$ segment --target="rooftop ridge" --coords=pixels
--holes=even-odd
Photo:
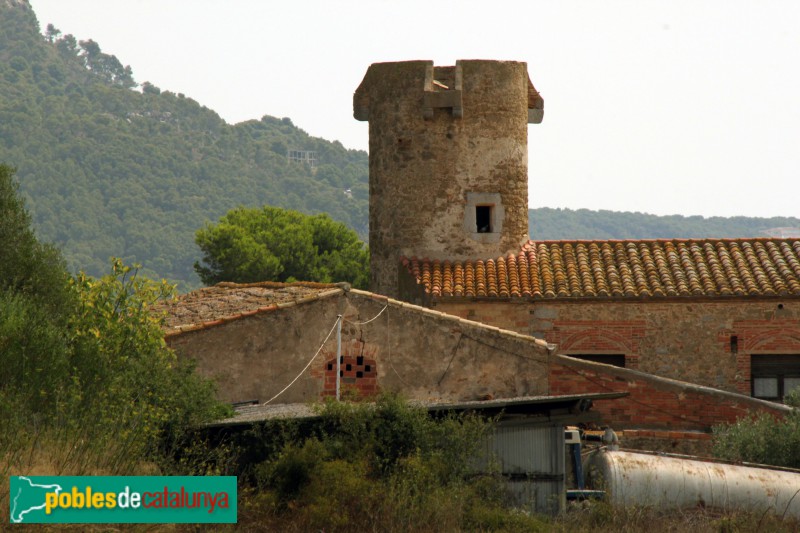
[[[367,291],[357,289],[353,289],[348,293],[373,299],[393,307],[412,310],[434,318],[441,318],[446,319],[467,327],[488,331],[492,331],[503,337],[524,340],[552,351],[555,347],[542,339],[489,325],[485,323],[467,319],[421,306],[374,293]]]
[[[250,288],[254,287],[277,288],[296,287],[319,288],[341,288],[343,284],[339,283],[328,283],[303,281],[287,282],[265,281],[246,283],[226,282],[220,282],[212,286],[199,289],[200,290],[212,289],[216,287],[223,288]]]
[[[645,243],[672,242],[756,242],[779,241],[793,241],[800,240],[798,237],[777,237],[763,236],[761,237],[685,237],[663,238],[649,238],[639,239],[635,238],[625,239],[555,239],[537,240],[531,239],[522,245],[523,249],[528,246],[534,244],[575,243],[596,243],[641,242]]]

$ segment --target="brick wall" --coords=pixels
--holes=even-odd
[[[784,406],[751,398],[743,395],[650,375],[634,370],[619,368],[557,355],[550,369],[550,393],[554,395],[611,392],[628,392],[629,396],[621,399],[596,401],[593,409],[602,415],[604,422],[615,428],[632,428],[683,431],[688,430],[707,431],[714,425],[724,422],[732,422],[750,412],[764,411],[780,416],[790,408]]]
[[[619,436],[621,448],[699,456],[712,456],[713,437],[710,433],[691,431],[647,430],[624,430]]]
[[[624,354],[626,367],[641,370],[648,373],[750,395],[750,356],[758,354],[800,354],[800,301],[793,299],[763,299],[656,301],[539,301],[457,300],[435,300],[435,309],[537,337],[555,345],[558,354]]]

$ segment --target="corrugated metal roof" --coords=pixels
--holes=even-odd
[[[602,399],[614,399],[628,396],[628,392],[615,392],[613,393],[597,393],[555,396],[531,396],[479,401],[451,402],[425,402],[411,401],[410,403],[426,409],[431,412],[476,411],[491,415],[502,412],[508,415],[540,415],[549,410],[564,410],[579,403]],[[267,421],[285,419],[308,419],[318,417],[322,404],[298,403],[299,404],[249,405],[236,408],[234,417],[207,424],[211,427],[244,425]],[[587,410],[591,407],[591,403],[582,403]]]

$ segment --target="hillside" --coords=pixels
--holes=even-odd
[[[42,36],[36,17],[26,0],[0,0],[0,162],[14,166],[39,238],[59,246],[73,271],[81,269],[94,276],[107,270],[110,255],[143,264],[146,275],[181,282],[181,291],[200,285],[191,265],[202,256],[194,243],[195,231],[237,206],[258,207],[266,204],[311,213],[325,212],[353,228],[366,240],[368,228],[368,156],[364,151],[347,150],[339,143],[312,137],[285,118],[266,116],[232,126],[214,112],[185,95],[159,89],[147,81],[137,85],[133,70],[89,38],[83,41],[49,26]],[[742,237],[777,235],[773,228],[800,228],[798,218],[712,218],[675,216],[663,217],[639,213],[541,208],[530,210],[530,234],[536,240],[563,239]],[[287,160],[290,149],[317,152],[317,167]]]
[[[759,218],[751,217],[711,217],[675,215],[661,216],[635,212],[616,212],[605,210],[596,211],[585,209],[572,210],[568,209],[538,208],[529,211],[529,233],[534,240],[573,239],[647,239],[670,238],[735,238],[775,236],[780,237],[800,236],[800,219],[792,217]]]
[[[71,268],[97,274],[106,270],[110,255],[143,264],[148,274],[186,283],[185,288],[199,284],[191,266],[200,256],[193,239],[194,232],[208,221],[216,221],[227,211],[238,206],[274,205],[312,213],[325,211],[366,237],[368,161],[366,152],[346,149],[339,143],[312,137],[288,120],[268,116],[235,125],[226,124],[217,114],[184,95],[161,90],[146,81],[139,92],[130,67],[124,67],[116,57],[103,53],[98,43],[61,34],[53,28],[43,37],[32,9],[22,0],[0,0],[0,162],[17,167],[17,178],[40,238],[60,246]],[[318,165],[313,171],[307,163],[288,161],[288,150],[316,151]]]

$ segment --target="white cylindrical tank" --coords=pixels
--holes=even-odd
[[[593,488],[607,490],[610,503],[623,505],[657,506],[661,508],[677,508],[704,507],[718,509],[761,511],[771,508],[778,516],[792,516],[800,519],[800,473],[781,470],[734,465],[639,453],[600,450],[590,458],[588,471]]]

